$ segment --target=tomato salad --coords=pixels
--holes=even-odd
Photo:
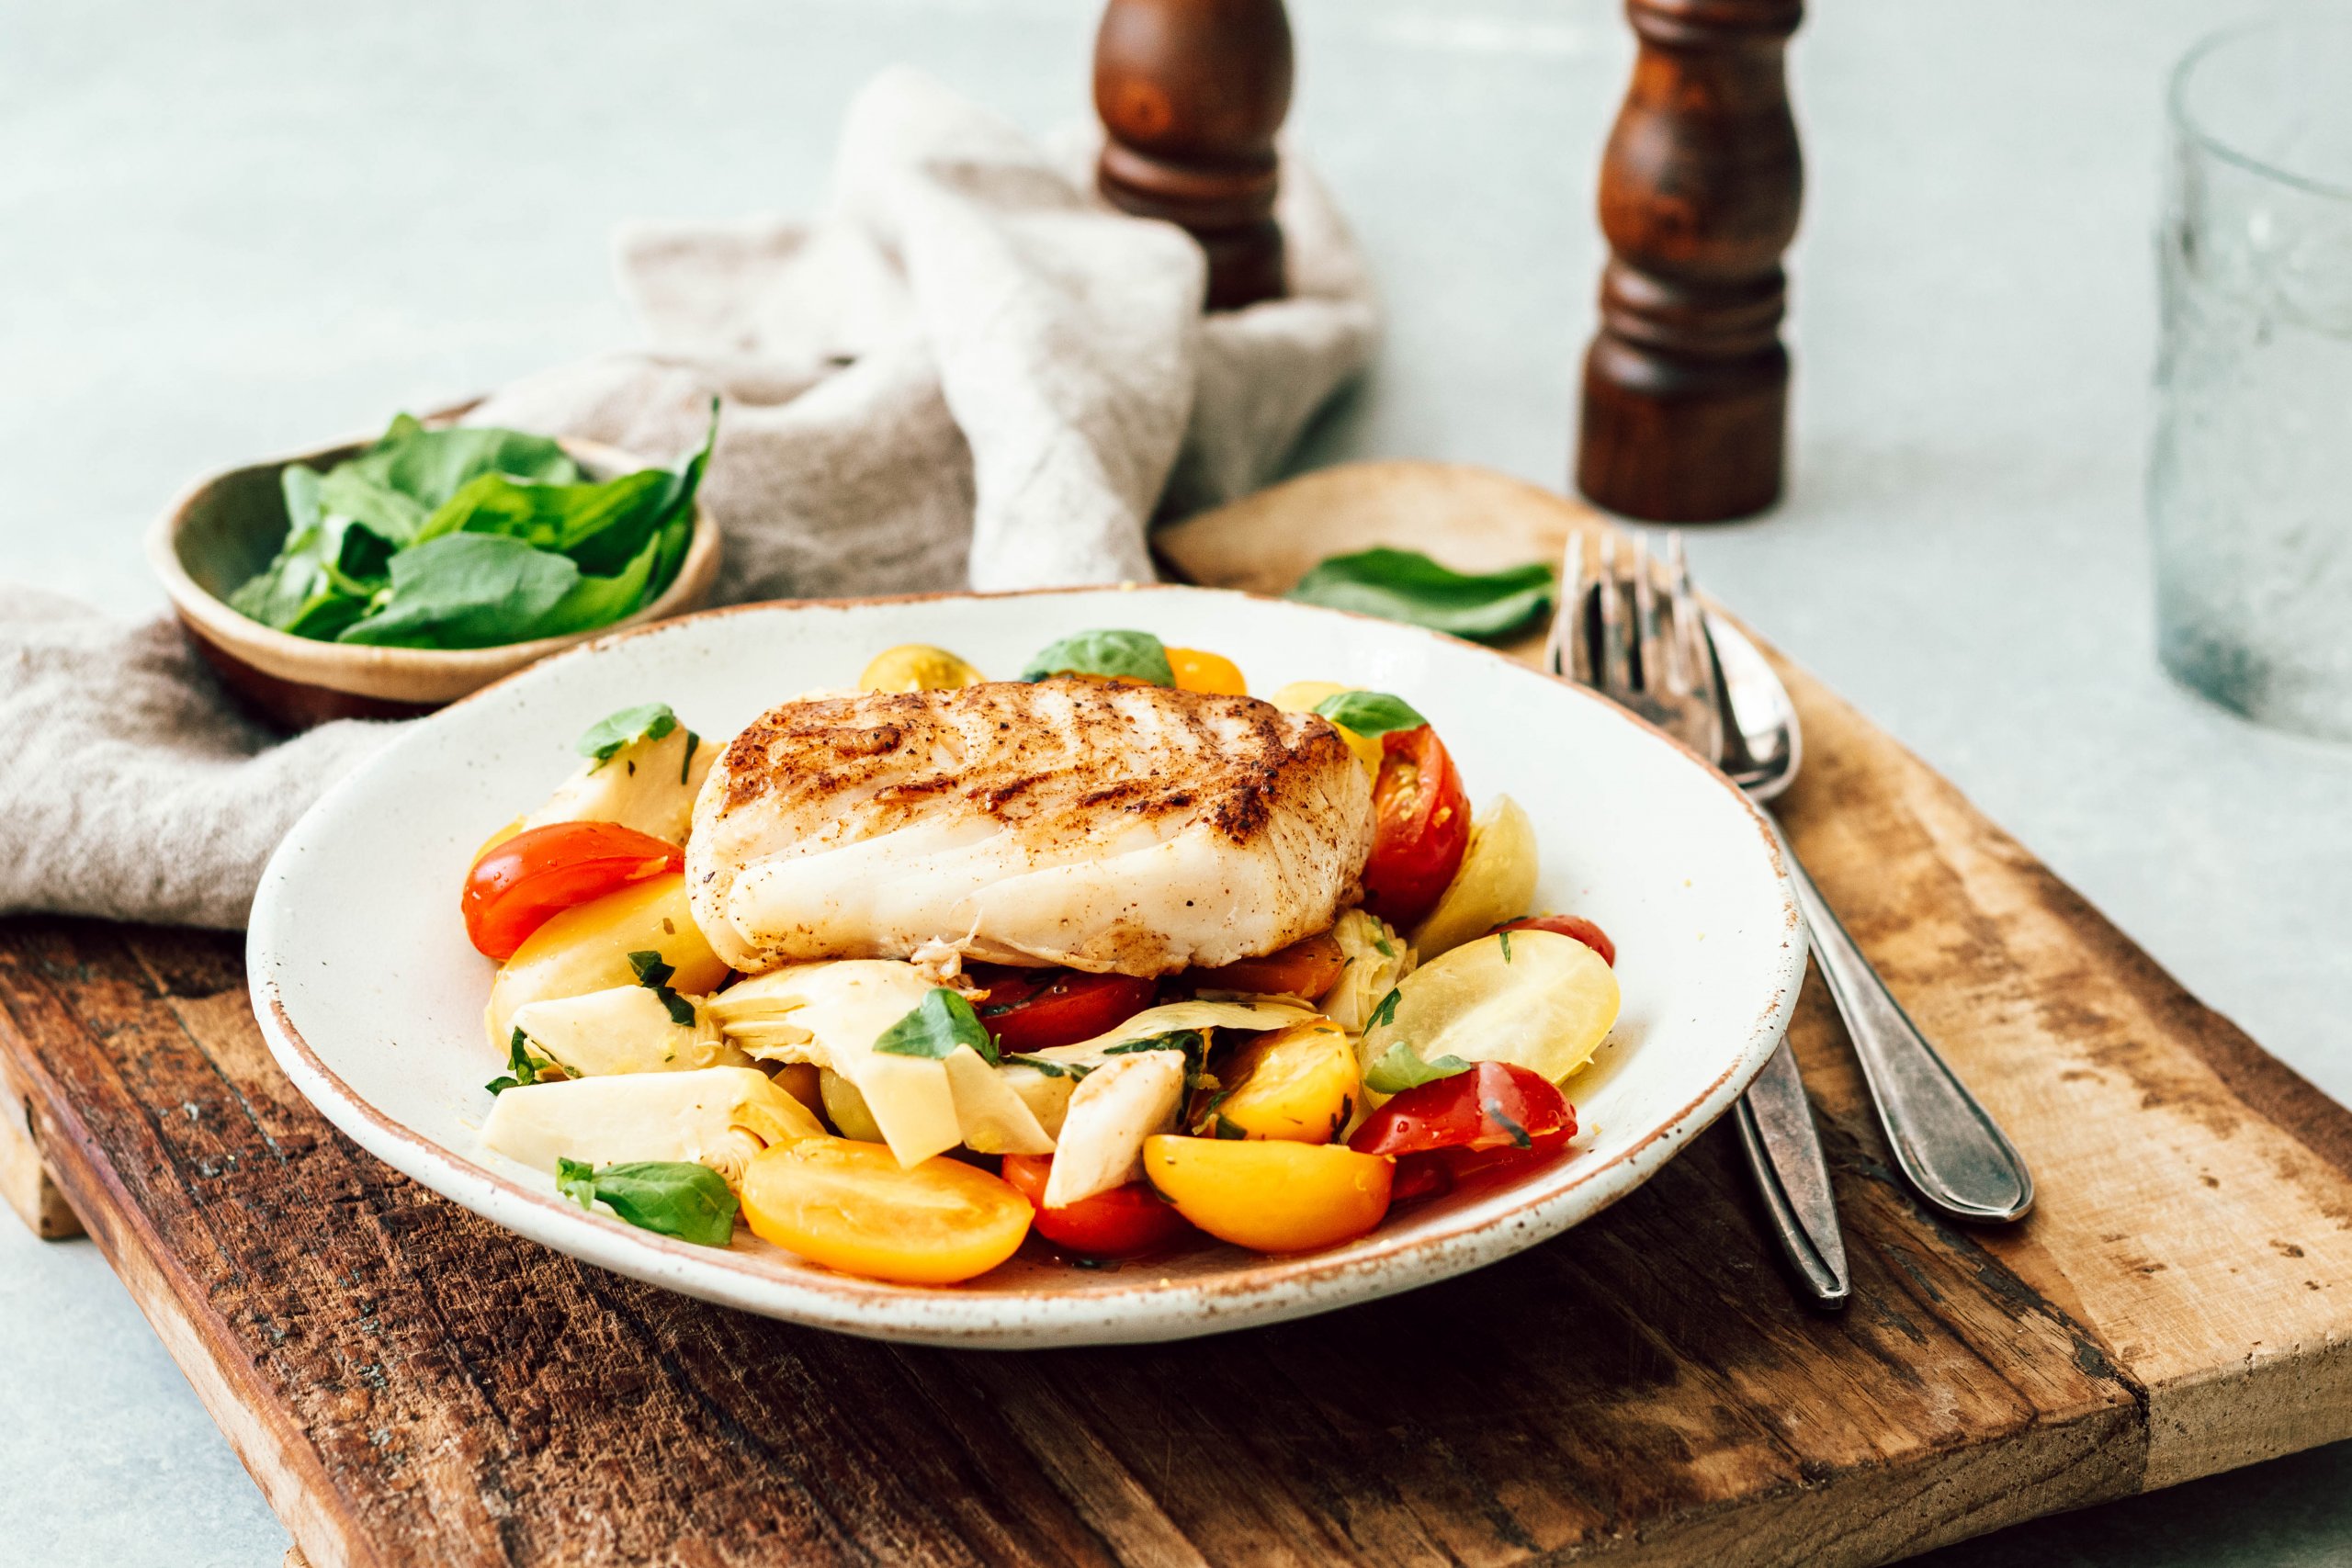
[[[1268,1254],[1330,1247],[1374,1230],[1389,1211],[1476,1179],[1506,1179],[1562,1155],[1578,1124],[1561,1085],[1586,1066],[1617,1019],[1614,944],[1589,918],[1530,911],[1538,874],[1532,824],[1507,795],[1474,813],[1465,783],[1438,732],[1401,697],[1331,682],[1297,682],[1270,694],[1273,707],[1328,718],[1367,774],[1375,818],[1360,902],[1322,931],[1273,953],[1156,978],[974,963],[839,960],[748,976],[732,972],[695,925],[681,871],[695,793],[716,752],[661,704],[616,713],[582,738],[582,768],[546,806],[493,834],[473,861],[459,898],[467,936],[498,967],[485,1019],[503,1062],[482,1137],[492,1149],[550,1173],[564,1195],[638,1226],[709,1245],[729,1246],[738,1225],[812,1262],[875,1280],[942,1286],[986,1274],[1035,1237],[1073,1262],[1137,1256],[1210,1237]],[[1047,673],[1247,696],[1243,672],[1224,657],[1119,631],[1054,645],[1121,651]],[[952,652],[904,646],[876,657],[860,682],[870,693],[962,688],[985,677]],[[806,1042],[852,1032],[873,1070],[853,1077]],[[902,1158],[918,1125],[943,1152]]]

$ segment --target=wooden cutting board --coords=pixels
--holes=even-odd
[[[1861,1564],[2352,1434],[2352,1118],[2193,998],[1941,780],[1812,680],[1788,670],[1808,742],[1787,826],[1850,930],[2034,1163],[2042,1202],[2022,1227],[1970,1233],[1927,1216],[1892,1174],[1838,1021],[1810,982],[1792,1036],[1824,1122],[1856,1280],[1850,1310],[1826,1316],[1796,1303],[1724,1127],[1600,1218],[1516,1258],[1444,1285],[1300,1323],[1165,1347],[980,1354],[887,1346],[753,1319],[594,1270],[504,1233],[399,1178],[330,1130],[277,1072],[250,1018],[236,938],[52,919],[0,921],[0,1051],[11,1110],[313,1564],[1522,1562]],[[1383,463],[1314,475],[1161,536],[1168,559],[1199,579],[1276,587],[1320,555],[1376,541],[1416,542],[1465,567],[1550,555],[1588,516],[1556,497],[1474,470]],[[0,1185],[38,1204],[40,1175],[0,1155]]]

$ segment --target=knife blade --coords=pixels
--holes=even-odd
[[[1797,1066],[1784,1038],[1734,1109],[1741,1142],[1782,1248],[1817,1303],[1827,1308],[1844,1307],[1850,1295],[1850,1280],[1837,1210],[1818,1133]]]

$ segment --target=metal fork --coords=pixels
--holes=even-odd
[[[1598,572],[1588,572],[1585,539],[1572,536],[1563,565],[1562,590],[1545,655],[1551,672],[1568,676],[1652,722],[1714,764],[1723,761],[1734,728],[1726,724],[1718,668],[1691,582],[1679,532],[1668,534],[1666,552],[1667,599],[1660,606],[1647,537],[1635,535],[1628,570],[1620,577],[1618,536],[1612,531],[1600,538]],[[1842,1234],[1818,1134],[1793,1056],[1783,1040],[1734,1109],[1742,1145],[1781,1245],[1815,1302],[1842,1307],[1851,1292]]]

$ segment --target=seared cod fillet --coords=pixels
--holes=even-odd
[[[1329,721],[1248,698],[1059,679],[904,694],[865,694],[786,702],[753,722],[726,748],[697,796],[684,867],[693,912],[718,954],[742,971],[815,958],[906,958],[944,942],[973,959],[1149,976],[1261,954],[1328,928],[1355,894],[1374,829],[1366,774]]]

